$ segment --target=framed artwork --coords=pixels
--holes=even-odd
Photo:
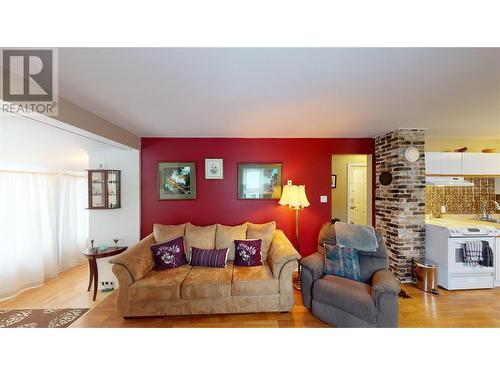
[[[238,199],[280,199],[282,191],[282,164],[278,163],[238,163]]]
[[[205,179],[223,179],[223,159],[205,159]]]
[[[173,200],[196,199],[196,169],[195,162],[160,162],[158,165],[158,200]]]
[[[331,188],[336,188],[337,176],[338,175],[335,174],[331,175]]]

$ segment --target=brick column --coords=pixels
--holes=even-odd
[[[399,129],[375,138],[376,178],[375,207],[376,226],[384,236],[389,253],[390,268],[403,283],[412,282],[411,261],[412,257],[423,256],[425,251],[425,157],[424,153],[425,139],[425,131],[418,129]],[[420,151],[420,157],[418,161],[412,162],[407,161],[404,156],[405,148],[415,146]],[[390,172],[393,178],[392,183],[387,186],[381,185],[379,181],[380,173],[385,171]]]

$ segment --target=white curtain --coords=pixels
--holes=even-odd
[[[46,279],[56,276],[59,272],[74,266],[84,261],[79,251],[87,246],[88,234],[88,214],[86,210],[87,191],[86,178],[77,176],[7,171],[0,171],[0,299],[13,295],[26,288],[42,284]]]

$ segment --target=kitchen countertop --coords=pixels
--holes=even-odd
[[[431,224],[449,226],[469,226],[474,225],[489,226],[500,230],[500,223],[489,222],[483,221],[476,219],[476,215],[444,215],[440,218],[430,218],[426,217],[425,222],[427,224]],[[496,214],[491,216],[494,218],[499,219],[500,215]]]

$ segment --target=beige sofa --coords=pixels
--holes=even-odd
[[[292,273],[296,269],[300,256],[282,231],[275,228],[275,222],[264,224],[247,223],[232,227],[219,224],[201,227],[190,224],[172,225],[161,225],[155,224],[153,232],[138,243],[110,261],[113,265],[112,270],[118,279],[119,285],[116,301],[116,311],[124,317],[179,315],[287,311],[293,307],[294,299],[292,280]],[[158,271],[153,270],[153,260],[150,248],[154,243],[167,241],[183,234],[187,256],[189,261],[191,246],[203,248],[230,248],[227,268],[192,267],[188,265],[166,270]],[[233,265],[234,255],[234,239],[262,238],[262,253],[263,265],[255,267],[241,267]]]

